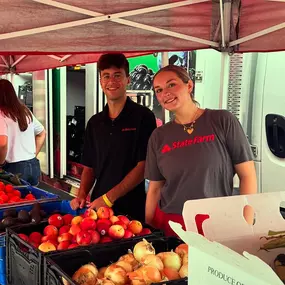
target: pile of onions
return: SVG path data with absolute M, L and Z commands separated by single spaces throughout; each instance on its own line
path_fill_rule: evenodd
M 181 259 L 179 255 L 176 253 L 172 251 L 170 252 L 163 252 L 156 255 L 162 260 L 164 267 L 169 268 L 171 268 L 177 271 L 179 271 L 182 265 Z
M 137 243 L 134 248 L 133 253 L 134 256 L 137 261 L 140 262 L 142 258 L 149 254 L 155 254 L 155 250 L 151 243 L 150 243 L 144 239 L 142 241 Z
M 107 267 L 101 267 L 98 272 L 97 278 L 104 278 L 105 270 L 106 272 Z
M 162 275 L 163 280 L 167 281 L 169 280 L 173 280 L 180 279 L 181 277 L 177 270 L 172 269 L 172 268 L 167 267 L 163 269 L 161 273 Z
M 81 266 L 76 272 L 75 272 L 72 278 L 75 281 L 79 284 L 82 285 L 93 285 L 97 283 L 97 279 L 98 271 L 97 267 L 92 263 Z
M 132 272 L 133 270 L 133 268 L 131 264 L 126 262 L 127 261 L 118 261 L 116 264 L 116 265 L 122 267 L 128 274 L 128 272 Z
M 118 261 L 124 261 L 128 263 L 132 266 L 133 270 L 137 269 L 139 267 L 139 263 L 138 262 L 135 258 L 133 254 L 130 251 L 129 253 L 124 255 L 121 257 L 120 257 Z
M 96 285 L 115 285 L 112 281 L 105 278 L 101 278 L 101 280 L 99 277 Z M 95 283 L 93 284 L 95 285 Z
M 188 263 L 184 263 L 186 264 L 183 264 L 179 271 L 179 274 L 181 278 L 188 277 Z
M 128 280 L 126 271 L 121 267 L 115 264 L 113 264 L 108 267 L 107 268 L 104 274 L 104 277 L 110 280 L 116 285 L 124 285 L 127 281 Z
M 182 258 L 183 258 L 186 253 L 188 256 L 188 245 L 184 243 L 176 247 L 175 252 L 176 253 Z
M 149 254 L 143 257 L 142 256 L 141 263 L 142 265 L 151 266 L 156 268 L 160 271 L 162 271 L 164 267 L 163 263 L 159 257 L 153 254 Z
M 161 281 L 162 279 L 160 271 L 156 268 L 151 266 L 141 266 L 140 268 L 133 272 L 128 273 L 128 276 L 132 282 L 133 285 L 142 285 L 144 284 L 149 285 L 152 283 L 156 283 Z

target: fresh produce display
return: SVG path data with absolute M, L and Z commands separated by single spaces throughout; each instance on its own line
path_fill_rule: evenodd
M 5 185 L 10 184 L 14 186 L 21 186 L 25 185 L 21 182 L 19 175 L 13 175 L 15 174 L 5 172 L 3 169 L 0 169 L 0 181 Z
M 116 262 L 98 269 L 94 263 L 89 263 L 82 266 L 73 274 L 72 279 L 80 285 L 89 285 L 93 284 L 104 285 L 123 285 L 127 284 L 136 285 L 147 285 L 154 283 L 161 282 L 183 278 L 188 276 L 188 252 L 188 248 L 187 244 L 181 244 L 176 247 L 174 251 L 162 252 L 156 254 L 155 249 L 149 242 L 144 239 L 133 246 L 133 250 L 120 257 Z M 64 284 L 69 284 L 64 278 Z
M 111 242 L 117 240 L 130 238 L 134 236 L 146 235 L 151 233 L 150 229 L 144 228 L 140 222 L 135 220 L 130 221 L 126 216 L 121 215 L 115 216 L 112 209 L 107 207 L 100 207 L 97 212 L 91 209 L 86 210 L 84 214 L 76 216 L 69 214 L 64 215 L 56 214 L 51 215 L 48 219 L 48 225 L 43 230 L 43 232 L 32 232 L 29 236 L 22 233 L 19 236 L 30 243 L 35 247 L 44 252 L 67 249 L 94 244 Z
M 41 204 L 38 203 L 34 204 L 32 210 L 28 212 L 29 211 L 23 210 L 18 211 L 15 209 L 8 209 L 4 210 L 3 215 L 3 217 L 0 223 L 0 232 L 5 230 L 7 226 L 8 227 L 16 225 L 26 224 L 28 223 L 37 224 L 41 221 L 42 221 L 46 214 L 45 212 L 41 210 L 40 205 Z
M 36 199 L 34 195 L 29 193 L 23 197 L 22 193 L 18 190 L 13 187 L 13 185 L 9 184 L 5 185 L 1 180 L 0 183 L 0 205 L 3 204 L 10 203 L 8 204 L 14 203 L 28 201 L 36 200 Z

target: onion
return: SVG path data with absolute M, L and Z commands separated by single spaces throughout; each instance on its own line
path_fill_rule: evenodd
M 120 257 L 118 261 L 124 261 L 128 263 L 132 266 L 133 270 L 137 269 L 139 265 L 139 264 L 136 260 L 133 254 L 131 253 L 127 253 L 129 254 L 126 254 L 121 257 Z
M 164 280 L 174 280 L 179 279 L 181 278 L 177 270 L 175 270 L 171 268 L 164 268 L 161 273 Z
M 184 263 L 186 264 L 183 264 L 179 271 L 179 274 L 181 278 L 188 277 L 188 263 Z
M 148 266 L 143 266 L 133 272 L 128 273 L 128 275 L 133 285 L 141 285 L 145 284 L 148 285 L 152 283 L 156 283 L 161 281 L 161 275 L 158 269 L 154 267 Z
M 160 271 L 162 271 L 164 267 L 163 263 L 159 257 L 155 255 L 151 254 L 149 254 L 141 258 L 141 264 L 144 265 L 151 266 L 156 268 Z
M 137 243 L 134 248 L 133 252 L 135 259 L 139 262 L 141 262 L 141 259 L 145 256 L 149 254 L 155 254 L 155 250 L 153 246 L 148 242 L 144 239 L 142 241 Z
M 182 259 L 184 255 L 187 254 L 188 254 L 188 245 L 184 243 L 176 247 L 175 252 L 176 253 L 177 253 Z
M 184 264 L 188 263 L 188 253 L 184 255 L 182 259 L 182 263 L 184 266 Z
M 164 267 L 166 267 L 171 268 L 177 271 L 181 268 L 181 260 L 180 256 L 176 253 L 172 251 L 170 252 L 163 252 L 156 255 L 163 261 Z
M 95 264 L 92 263 L 81 266 L 76 272 L 75 272 L 72 278 L 75 281 L 79 284 L 82 285 L 93 285 L 97 283 L 97 279 L 98 271 L 95 265 Z
M 103 267 L 99 269 L 98 273 L 97 278 L 104 278 L 104 274 L 107 268 L 108 267 Z
M 105 278 L 107 278 L 112 281 L 115 285 L 124 285 L 127 281 L 127 274 L 125 270 L 121 267 L 116 265 L 117 264 L 111 264 L 106 270 L 104 274 Z
M 131 264 L 126 262 L 127 261 L 118 261 L 116 264 L 116 265 L 122 267 L 128 274 L 128 272 L 132 272 L 133 270 L 133 268 Z
M 100 285 L 115 285 L 112 281 L 107 279 L 108 278 L 98 278 L 97 284 Z

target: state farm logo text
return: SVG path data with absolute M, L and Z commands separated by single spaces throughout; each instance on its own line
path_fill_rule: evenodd
M 185 147 L 193 145 L 202 143 L 206 143 L 213 142 L 215 139 L 215 135 L 213 134 L 209 135 L 203 136 L 196 136 L 192 139 L 188 139 L 181 141 L 176 141 L 171 144 L 173 145 L 169 145 L 167 144 L 162 147 L 161 153 L 166 153 L 176 149 Z

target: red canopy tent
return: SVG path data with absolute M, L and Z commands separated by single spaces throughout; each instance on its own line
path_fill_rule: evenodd
M 285 0 L 154 0 L 99 0 L 95 1 L 83 0 L 63 0 L 59 1 L 47 0 L 0 0 L 0 74 L 12 72 L 18 73 L 62 66 L 96 62 L 101 53 L 115 51 L 125 52 L 127 56 L 134 56 L 159 51 L 188 50 L 212 48 L 228 52 L 272 51 L 285 50 Z

